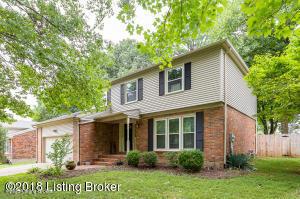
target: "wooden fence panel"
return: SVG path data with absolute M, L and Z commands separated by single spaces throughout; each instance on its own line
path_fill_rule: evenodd
M 278 157 L 283 156 L 300 157 L 300 134 L 290 134 L 286 135 L 278 134 L 269 135 L 265 135 L 261 134 L 263 135 L 258 135 L 257 140 L 257 156 L 268 157 Z

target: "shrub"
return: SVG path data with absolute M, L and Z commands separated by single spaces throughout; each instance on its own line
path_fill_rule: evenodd
M 179 153 L 177 152 L 166 152 L 164 156 L 165 156 L 168 161 L 169 166 L 173 167 L 175 167 L 173 168 L 178 167 L 178 159 Z
M 51 146 L 51 147 L 53 150 L 53 152 L 48 153 L 47 156 L 53 163 L 55 167 L 59 170 L 61 170 L 62 165 L 63 167 L 63 162 L 65 157 L 72 152 L 71 145 L 71 141 L 69 136 L 67 134 L 60 139 L 56 139 L 56 140 Z
M 191 171 L 198 171 L 202 168 L 203 164 L 203 153 L 199 150 L 188 150 L 180 153 L 178 159 L 180 167 L 181 166 L 185 169 Z
M 69 170 L 74 170 L 76 167 L 76 163 L 73 161 L 67 161 L 65 166 L 67 166 L 65 167 Z
M 34 167 L 30 169 L 26 172 L 29 174 L 38 174 L 42 173 L 42 169 L 41 169 L 37 167 Z
M 63 174 L 63 170 L 60 168 L 55 167 L 51 167 L 47 169 L 42 171 L 42 175 L 45 176 L 53 177 L 57 177 Z
M 141 155 L 142 154 L 138 151 L 131 151 L 127 154 L 126 158 L 128 165 L 137 167 L 139 163 Z
M 157 154 L 154 152 L 144 152 L 142 156 L 143 156 L 144 163 L 148 166 L 151 167 L 155 167 L 157 163 Z
M 253 159 L 251 155 L 243 154 L 230 154 L 227 158 L 227 165 L 232 168 L 244 169 L 248 169 L 252 170 L 253 169 L 252 160 Z

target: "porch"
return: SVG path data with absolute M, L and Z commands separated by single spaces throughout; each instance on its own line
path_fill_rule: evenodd
M 86 124 L 81 124 L 80 129 L 80 164 L 84 165 L 88 164 L 105 165 L 105 166 L 113 164 L 120 160 L 124 160 L 127 153 L 131 150 L 137 150 L 137 141 L 136 137 L 137 131 L 137 127 L 139 123 L 139 111 L 132 111 L 124 113 L 125 112 L 119 113 L 103 112 L 92 116 L 94 121 Z

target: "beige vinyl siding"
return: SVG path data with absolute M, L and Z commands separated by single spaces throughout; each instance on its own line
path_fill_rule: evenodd
M 42 127 L 42 137 L 47 137 L 62 136 L 66 134 L 70 135 L 73 134 L 73 122 L 71 121 L 67 121 L 69 122 L 66 122 L 54 124 L 47 126 Z
M 221 101 L 221 94 L 220 96 L 221 88 L 220 82 L 221 74 L 220 67 L 221 51 L 219 47 L 208 50 L 200 52 L 190 56 L 188 56 L 176 61 L 173 65 L 175 67 L 183 66 L 186 62 L 192 62 L 191 73 L 191 89 L 176 93 L 159 96 L 159 71 L 158 67 L 146 72 L 146 73 L 133 77 L 123 82 L 124 83 L 142 77 L 144 80 L 143 99 L 144 100 L 128 104 L 120 105 L 120 83 L 112 85 L 112 110 L 115 112 L 130 110 L 135 109 L 140 109 L 140 113 L 144 114 L 157 112 L 199 105 Z
M 251 90 L 244 79 L 244 76 L 240 70 L 231 58 L 231 57 L 226 54 L 226 77 L 227 87 L 226 85 L 227 93 L 226 92 L 227 99 L 227 104 L 247 115 L 253 117 L 255 116 L 257 110 L 256 105 L 256 97 L 252 94 Z

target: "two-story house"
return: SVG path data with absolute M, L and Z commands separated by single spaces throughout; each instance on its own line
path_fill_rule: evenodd
M 199 149 L 204 152 L 205 166 L 222 167 L 226 162 L 226 156 L 229 152 L 230 134 L 235 135 L 234 152 L 239 153 L 255 152 L 256 144 L 256 98 L 251 92 L 243 78 L 248 72 L 247 66 L 228 40 L 223 40 L 173 58 L 172 63 L 173 67 L 162 70 L 156 64 L 112 81 L 111 89 L 108 94 L 109 108 L 103 112 L 75 119 L 77 122 L 72 131 L 73 149 L 73 159 L 78 162 L 105 163 L 112 157 L 117 158 L 119 154 L 124 154 L 130 150 L 149 151 L 156 151 L 162 159 L 163 152 L 193 149 Z M 42 151 L 43 135 L 42 126 L 38 130 L 40 147 Z M 38 154 L 40 163 L 44 160 L 45 151 Z M 74 127 L 74 117 L 69 121 Z M 113 157 L 108 154 L 118 154 Z

